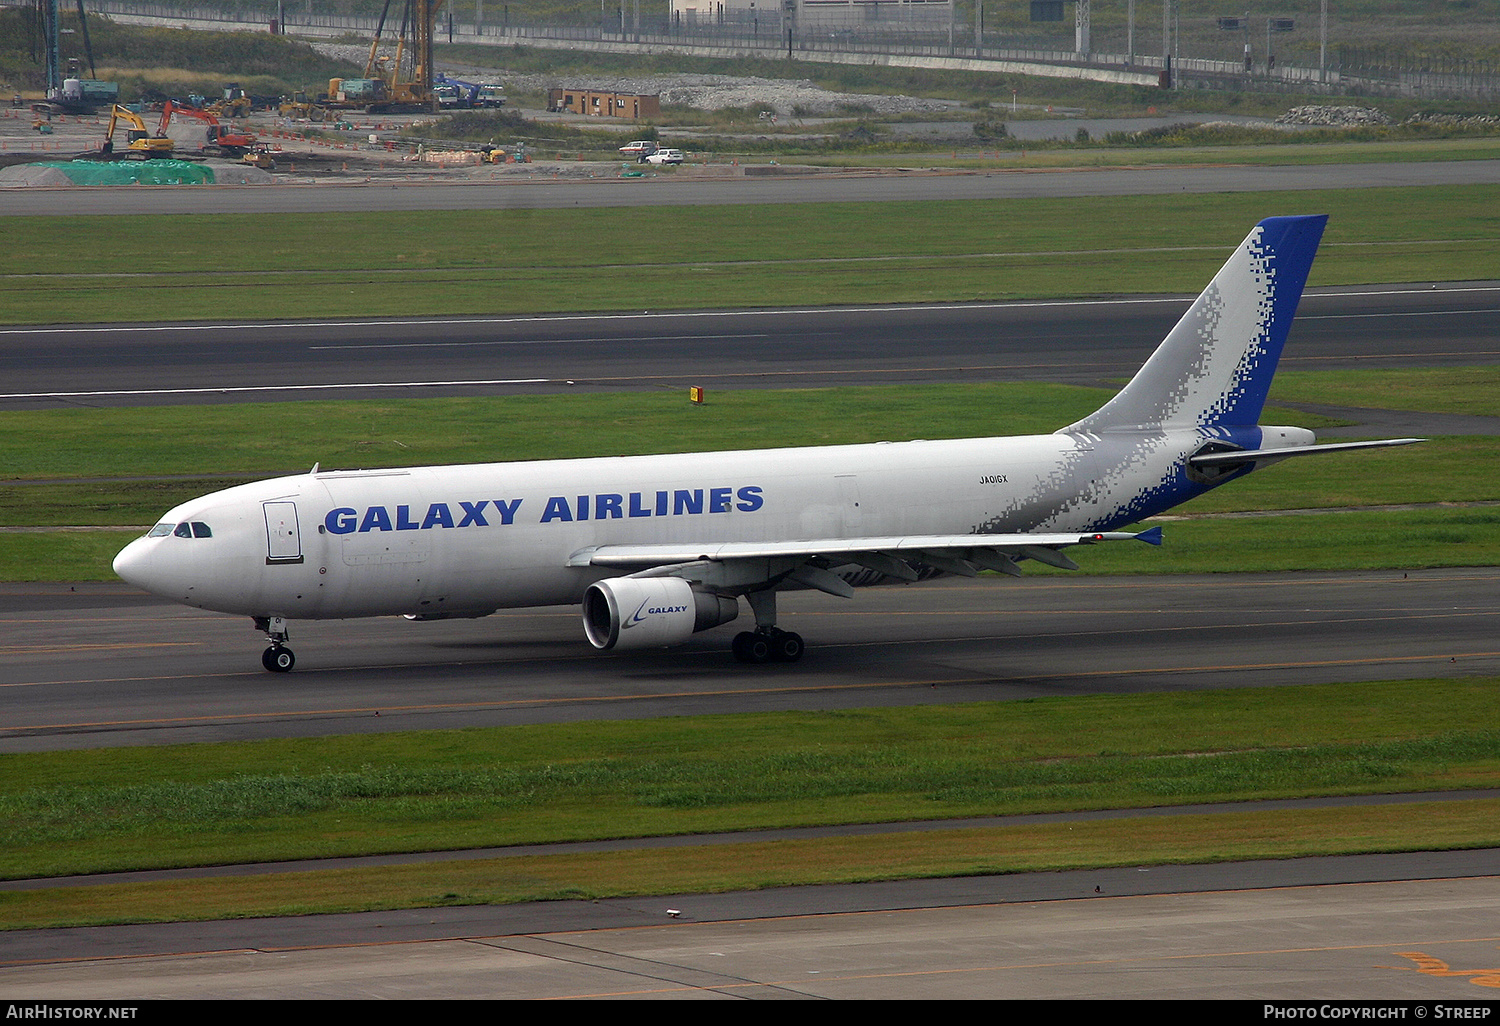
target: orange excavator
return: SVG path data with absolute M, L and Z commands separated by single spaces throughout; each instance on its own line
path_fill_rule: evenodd
M 204 148 L 226 157 L 239 157 L 250 151 L 256 141 L 255 137 L 232 125 L 223 125 L 215 115 L 205 110 L 177 104 L 169 99 L 164 106 L 158 135 L 165 136 L 173 115 L 183 116 L 205 123 L 207 127 Z

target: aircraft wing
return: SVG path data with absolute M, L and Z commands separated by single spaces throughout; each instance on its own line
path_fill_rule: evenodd
M 793 541 L 602 545 L 579 550 L 567 561 L 569 566 L 593 566 L 635 571 L 633 576 L 678 576 L 720 587 L 735 588 L 784 579 L 847 598 L 853 591 L 847 583 L 826 568 L 851 563 L 898 579 L 918 580 L 918 566 L 973 578 L 982 568 L 1019 576 L 1018 560 L 1031 559 L 1065 569 L 1079 569 L 1061 550 L 1067 547 L 1111 541 L 1134 540 L 1161 545 L 1160 527 L 1138 533 L 1120 532 L 939 535 L 822 539 Z

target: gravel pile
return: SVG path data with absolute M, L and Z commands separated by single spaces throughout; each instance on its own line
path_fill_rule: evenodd
M 18 165 L 0 169 L 0 188 L 43 187 L 47 188 L 72 187 L 72 182 L 62 170 L 56 168 L 25 165 Z
M 503 82 L 508 89 L 531 93 L 544 93 L 551 88 L 595 89 L 645 95 L 660 94 L 662 105 L 681 105 L 703 110 L 757 107 L 780 116 L 828 116 L 852 110 L 884 115 L 914 112 L 931 112 L 951 110 L 955 102 L 903 96 L 834 93 L 819 88 L 811 82 L 733 76 L 680 74 L 625 78 L 570 78 L 564 81 L 555 75 L 510 75 L 501 71 L 483 75 Z M 369 54 L 368 47 L 318 43 L 314 48 L 327 55 L 364 64 Z
M 1352 106 L 1325 106 L 1311 105 L 1292 108 L 1275 120 L 1277 124 L 1309 125 L 1335 127 L 1349 127 L 1393 124 L 1392 119 L 1377 109 Z
M 1490 114 L 1481 114 L 1465 115 L 1435 112 L 1419 112 L 1408 118 L 1405 124 L 1420 124 L 1467 127 L 1489 127 L 1500 126 L 1500 115 Z

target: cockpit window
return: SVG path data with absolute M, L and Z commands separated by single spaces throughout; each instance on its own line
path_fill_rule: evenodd
M 182 538 L 212 538 L 212 532 L 210 526 L 204 522 L 195 521 L 179 523 L 164 522 L 158 524 L 149 531 L 147 537 L 156 538 L 171 536 Z

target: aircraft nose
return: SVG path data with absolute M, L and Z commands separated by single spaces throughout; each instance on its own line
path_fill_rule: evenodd
M 147 543 L 147 539 L 136 539 L 117 554 L 112 564 L 114 572 L 124 581 L 148 591 L 153 591 L 150 552 L 151 547 Z

